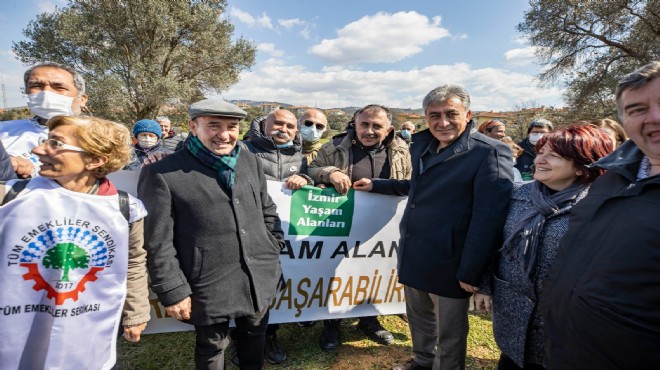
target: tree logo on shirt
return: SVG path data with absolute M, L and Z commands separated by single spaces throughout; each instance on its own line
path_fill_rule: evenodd
M 103 237 L 89 229 L 85 227 L 64 226 L 48 229 L 39 234 L 28 233 L 25 237 L 30 236 L 30 241 L 20 254 L 19 262 L 21 267 L 27 268 L 28 272 L 23 275 L 24 280 L 31 280 L 35 282 L 33 290 L 38 291 L 45 290 L 49 299 L 53 299 L 56 305 L 62 305 L 68 299 L 77 301 L 80 293 L 84 291 L 86 283 L 96 281 L 98 273 L 111 264 L 114 256 L 114 242 L 109 236 Z

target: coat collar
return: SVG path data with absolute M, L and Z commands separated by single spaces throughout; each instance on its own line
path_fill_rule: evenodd
M 644 154 L 632 140 L 628 140 L 609 155 L 592 164 L 592 166 L 599 167 L 618 174 L 625 177 L 632 182 L 636 181 L 637 175 L 641 161 L 644 156 Z

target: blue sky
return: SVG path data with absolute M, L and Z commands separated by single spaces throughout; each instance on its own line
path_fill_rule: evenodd
M 423 97 L 432 88 L 447 83 L 457 83 L 465 86 L 472 96 L 472 110 L 510 110 L 522 105 L 563 106 L 562 89 L 555 86 L 539 86 L 535 78 L 541 68 L 533 58 L 534 50 L 515 29 L 528 6 L 527 0 L 469 0 L 460 2 L 437 0 L 346 0 L 323 1 L 282 0 L 278 1 L 248 0 L 229 0 L 226 15 L 235 26 L 235 37 L 244 36 L 258 47 L 256 63 L 249 71 L 243 72 L 239 83 L 220 95 L 224 98 L 272 101 L 326 108 L 364 105 L 374 103 L 400 108 L 420 108 Z M 0 4 L 0 67 L 5 85 L 9 107 L 24 105 L 25 98 L 21 95 L 22 73 L 26 68 L 11 54 L 11 42 L 23 39 L 21 30 L 40 13 L 66 4 L 61 0 L 3 0 Z

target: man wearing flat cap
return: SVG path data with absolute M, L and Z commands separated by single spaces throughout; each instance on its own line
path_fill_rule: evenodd
M 255 155 L 237 146 L 239 122 L 247 113 L 233 104 L 220 100 L 208 99 L 192 104 L 189 109 L 189 122 L 190 134 L 183 149 L 170 155 L 158 162 L 144 167 L 140 175 L 137 193 L 151 214 L 145 220 L 145 247 L 148 252 L 148 266 L 153 290 L 170 316 L 195 326 L 196 334 L 195 363 L 197 369 L 224 369 L 224 353 L 229 341 L 227 334 L 229 321 L 235 319 L 241 369 L 262 369 L 264 355 L 265 332 L 268 321 L 268 306 L 276 294 L 281 275 L 279 255 L 283 242 L 283 233 L 275 205 L 267 192 L 265 175 Z

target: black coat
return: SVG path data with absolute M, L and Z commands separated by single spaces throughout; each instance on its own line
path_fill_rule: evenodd
M 523 149 L 523 153 L 516 159 L 516 162 L 514 167 L 518 169 L 523 177 L 523 180 L 531 180 L 532 167 L 534 164 L 534 160 L 536 156 L 536 151 L 535 146 L 529 142 L 529 138 L 526 138 L 517 144 Z
M 17 177 L 11 163 L 9 154 L 6 151 L 2 143 L 0 141 L 0 181 L 4 181 L 16 178 Z
M 411 181 L 374 180 L 374 191 L 389 194 L 408 195 L 408 202 L 400 226 L 401 237 L 398 252 L 399 282 L 423 291 L 451 298 L 464 298 L 470 295 L 460 287 L 459 281 L 477 286 L 490 260 L 491 255 L 502 244 L 502 232 L 512 187 L 511 151 L 505 144 L 477 132 L 472 122 L 453 143 L 438 155 L 434 155 L 438 142 L 428 130 L 413 135 L 411 149 L 413 171 Z M 422 172 L 420 162 L 423 157 L 427 160 Z
M 148 267 L 153 290 L 166 307 L 192 295 L 192 313 L 189 323 L 196 325 L 207 325 L 254 314 L 267 308 L 275 296 L 281 273 L 279 254 L 283 241 L 283 234 L 275 205 L 267 192 L 265 179 L 259 160 L 247 151 L 241 151 L 236 165 L 235 182 L 231 192 L 227 192 L 218 178 L 218 172 L 205 165 L 185 148 L 141 170 L 137 193 L 149 212 L 145 220 L 145 248 L 148 253 Z
M 609 171 L 594 182 L 587 197 L 574 207 L 569 223 L 569 228 L 560 245 L 558 255 L 545 281 L 541 304 L 546 333 L 548 362 L 550 369 L 660 369 L 660 174 L 637 181 L 636 178 L 643 154 L 632 141 L 628 141 L 610 155 L 596 164 Z

